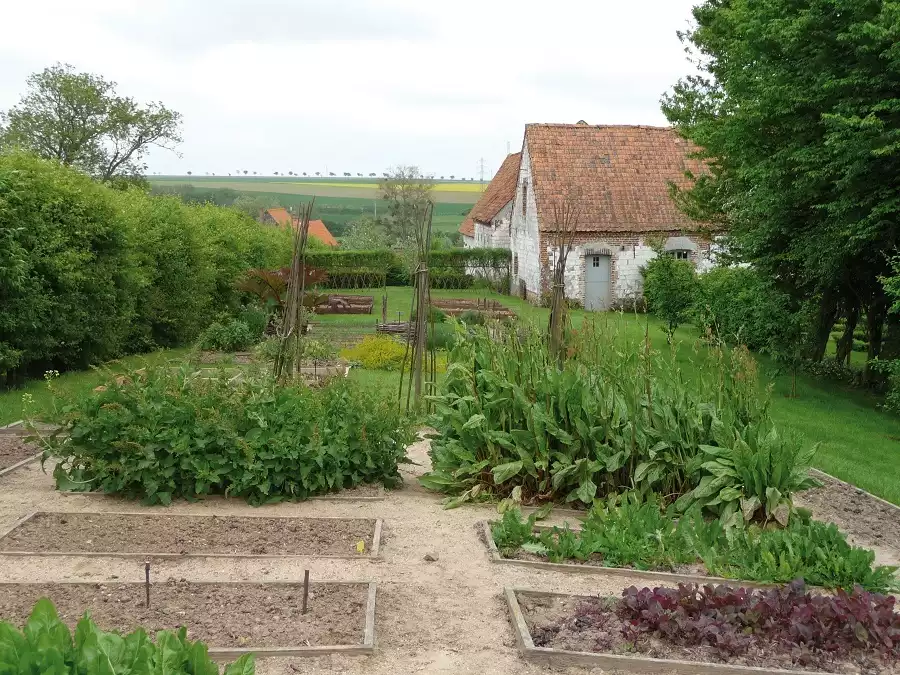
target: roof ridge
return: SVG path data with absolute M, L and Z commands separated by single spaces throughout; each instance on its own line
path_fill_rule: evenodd
M 615 128 L 661 130 L 671 131 L 675 128 L 671 126 L 645 125 L 643 124 L 589 124 L 567 123 L 539 123 L 526 123 L 526 129 L 530 127 L 547 127 L 570 128 L 596 129 Z

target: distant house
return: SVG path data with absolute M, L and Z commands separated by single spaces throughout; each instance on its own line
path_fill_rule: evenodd
M 512 291 L 536 302 L 549 293 L 554 257 L 558 252 L 555 240 L 554 206 L 568 194 L 580 212 L 574 245 L 568 256 L 565 283 L 566 297 L 582 302 L 586 309 L 605 309 L 627 304 L 642 296 L 643 287 L 641 268 L 656 255 L 650 242 L 659 240 L 667 254 L 692 261 L 701 269 L 710 266 L 710 241 L 701 234 L 699 226 L 678 210 L 669 195 L 669 182 L 683 186 L 688 183 L 685 172 L 700 173 L 700 163 L 690 157 L 692 147 L 670 128 L 639 126 L 595 126 L 583 124 L 527 124 L 519 160 L 509 222 L 508 245 L 512 252 Z M 509 186 L 503 167 L 494 180 L 505 197 Z M 472 239 L 477 242 L 479 219 L 473 215 Z M 501 243 L 502 237 L 492 232 L 493 240 Z M 492 182 L 482 202 L 494 186 Z
M 477 203 L 473 207 L 460 227 L 459 231 L 463 236 L 463 243 L 465 247 L 509 248 L 510 240 L 510 222 L 518 175 L 521 153 L 515 153 L 507 156 L 500 168 Z
M 299 218 L 293 216 L 283 207 L 269 208 L 262 212 L 260 220 L 264 224 L 276 225 L 282 227 L 286 227 L 291 226 L 296 229 L 299 225 Z M 309 225 L 309 236 L 314 237 L 328 246 L 335 247 L 339 245 L 337 241 L 326 227 L 323 221 L 319 220 L 310 220 Z

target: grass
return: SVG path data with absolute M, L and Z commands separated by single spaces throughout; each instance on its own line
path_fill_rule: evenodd
M 900 506 L 900 418 L 877 409 L 877 399 L 863 392 L 801 375 L 798 379 L 798 398 L 789 398 L 790 376 L 779 374 L 769 360 L 759 357 L 761 381 L 772 386 L 772 414 L 781 429 L 798 434 L 807 443 L 821 443 L 813 465 Z M 412 296 L 412 287 L 390 287 L 373 289 L 331 290 L 335 292 L 375 296 L 374 315 L 324 315 L 316 318 L 325 333 L 370 333 L 379 317 L 382 292 L 388 293 L 388 320 L 407 320 Z M 660 324 L 652 317 L 623 314 L 592 314 L 573 310 L 570 317 L 576 329 L 588 315 L 605 322 L 610 328 L 638 338 L 647 328 L 655 348 L 666 348 L 665 337 Z M 29 393 L 35 398 L 35 410 L 51 410 L 52 398 L 43 381 L 37 381 L 20 390 L 0 393 L 0 425 L 22 418 L 22 393 Z M 436 290 L 431 293 L 434 298 L 494 298 L 526 318 L 546 324 L 550 312 L 519 299 L 478 290 Z M 698 342 L 695 329 L 687 325 L 676 332 L 676 357 L 689 374 L 694 360 L 706 358 L 706 348 Z M 400 374 L 354 369 L 351 378 L 395 398 Z M 86 394 L 103 379 L 97 372 L 65 373 L 55 385 L 73 395 Z M 174 350 L 123 359 L 120 363 L 126 366 L 183 357 L 188 350 Z

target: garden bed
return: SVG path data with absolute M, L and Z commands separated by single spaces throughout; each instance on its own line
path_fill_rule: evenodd
M 269 557 L 298 556 L 340 558 L 378 558 L 382 524 L 380 520 L 368 519 L 167 515 L 123 513 L 82 513 L 36 512 L 20 521 L 0 539 L 0 553 L 7 555 L 65 555 L 151 557 Z M 358 551 L 359 542 L 363 542 L 363 552 Z
M 37 447 L 23 440 L 20 436 L 12 434 L 0 435 L 0 476 L 12 471 L 39 458 L 41 454 Z
M 525 660 L 558 667 L 573 666 L 599 667 L 607 670 L 641 673 L 676 673 L 680 675 L 747 675 L 821 673 L 866 673 L 884 675 L 898 672 L 896 658 L 888 657 L 884 660 L 873 650 L 865 649 L 858 645 L 845 656 L 832 660 L 821 654 L 807 660 L 806 665 L 796 665 L 793 657 L 799 654 L 796 647 L 738 631 L 739 639 L 747 640 L 746 646 L 724 657 L 718 649 L 707 644 L 667 639 L 657 632 L 635 632 L 623 599 L 570 595 L 506 588 L 505 595 L 520 652 Z
M 851 485 L 822 472 L 813 470 L 812 475 L 822 482 L 823 486 L 798 493 L 795 498 L 798 504 L 810 509 L 817 519 L 834 523 L 842 530 L 859 541 L 875 547 L 886 547 L 892 549 L 895 558 L 900 558 L 900 508 Z
M 22 627 L 39 597 L 49 597 L 55 605 L 62 621 L 72 628 L 87 609 L 100 629 L 126 632 L 142 627 L 152 635 L 155 631 L 187 626 L 189 639 L 200 639 L 210 646 L 210 657 L 225 659 L 252 651 L 258 656 L 313 656 L 330 653 L 365 654 L 374 651 L 375 584 L 351 582 L 310 583 L 307 614 L 301 614 L 303 584 L 292 582 L 259 583 L 179 582 L 152 583 L 150 608 L 146 607 L 144 583 L 118 583 L 0 584 L 0 617 Z
M 468 312 L 476 312 L 483 313 L 491 317 L 500 318 L 514 317 L 517 315 L 506 306 L 495 300 L 491 299 L 442 298 L 440 299 L 434 299 L 430 302 L 433 307 L 450 316 L 456 316 Z
M 327 296 L 327 301 L 321 304 L 316 305 L 314 310 L 316 314 L 322 315 L 331 314 L 371 314 L 374 306 L 374 296 L 352 295 L 335 295 L 331 294 Z

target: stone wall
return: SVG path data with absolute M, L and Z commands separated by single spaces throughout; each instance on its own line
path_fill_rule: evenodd
M 510 248 L 510 218 L 512 211 L 512 201 L 497 213 L 490 223 L 484 223 L 476 220 L 474 224 L 475 230 L 475 236 L 474 238 L 475 246 L 485 248 Z
M 516 194 L 511 206 L 510 248 L 513 254 L 512 269 L 512 292 L 518 293 L 520 280 L 524 282 L 528 299 L 535 301 L 540 299 L 542 288 L 541 284 L 542 258 L 546 254 L 541 252 L 536 203 L 531 181 L 530 160 L 527 146 L 524 146 L 521 159 Z M 527 199 L 523 210 L 523 188 L 527 184 Z

